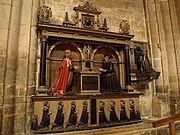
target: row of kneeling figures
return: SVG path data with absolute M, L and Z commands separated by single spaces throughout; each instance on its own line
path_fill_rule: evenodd
M 120 114 L 120 118 L 116 115 L 115 104 L 114 100 L 110 102 L 110 106 L 109 111 L 110 111 L 109 122 L 106 117 L 104 107 L 105 109 L 105 103 L 102 101 L 99 102 L 99 108 L 98 112 L 99 116 L 99 124 L 105 124 L 112 123 L 125 122 L 139 120 L 141 119 L 140 114 L 140 112 L 138 106 L 135 110 L 134 101 L 132 100 L 130 100 L 130 107 L 128 108 L 130 116 L 128 117 L 126 113 L 125 101 L 121 99 L 120 104 L 120 110 L 119 108 Z M 79 122 L 77 122 L 78 114 L 77 116 L 78 113 L 76 109 L 76 105 L 75 101 L 72 101 L 71 103 L 71 107 L 68 121 L 65 125 L 66 125 L 65 128 L 71 127 L 87 126 L 88 125 L 89 115 L 88 106 L 88 102 L 86 101 L 83 102 L 83 107 L 81 115 Z M 49 111 L 50 105 L 48 101 L 44 102 L 44 105 L 42 117 L 40 124 L 38 124 L 38 116 L 36 115 L 34 115 L 32 122 L 32 130 L 48 130 L 50 125 L 50 117 L 52 113 Z M 64 116 L 66 112 L 63 109 L 64 105 L 62 101 L 61 100 L 58 104 L 58 107 L 55 119 L 52 125 L 52 130 L 55 129 L 64 128 L 63 125 L 64 127 Z

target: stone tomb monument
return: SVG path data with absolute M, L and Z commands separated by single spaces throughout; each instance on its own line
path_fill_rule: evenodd
M 32 96 L 34 107 L 33 115 L 35 119 L 32 122 L 32 130 L 36 133 L 49 133 L 89 129 L 128 124 L 141 122 L 139 106 L 139 100 L 140 92 L 133 92 L 131 85 L 130 58 L 130 40 L 135 36 L 130 34 L 130 27 L 127 20 L 125 25 L 121 23 L 120 32 L 109 32 L 108 25 L 108 20 L 104 19 L 103 25 L 99 21 L 101 12 L 87 2 L 84 5 L 73 8 L 76 14 L 75 20 L 71 21 L 68 16 L 68 13 L 66 12 L 63 24 L 55 24 L 51 23 L 51 19 L 53 16 L 53 12 L 50 7 L 44 6 L 39 9 L 39 21 L 37 25 L 40 40 L 39 47 L 40 56 L 38 64 L 38 84 L 36 94 Z M 65 85 L 64 94 L 56 94 L 61 92 L 62 85 Z M 49 94 L 49 90 L 53 87 L 51 86 L 55 86 L 53 92 Z M 70 50 L 69 56 L 65 55 L 66 50 Z M 128 88 L 131 88 L 132 92 L 128 93 Z M 64 72 L 60 73 L 63 67 Z M 133 117 L 131 114 L 133 107 Z M 45 123 L 44 126 L 40 123 Z M 59 118 L 60 122 L 57 121 Z

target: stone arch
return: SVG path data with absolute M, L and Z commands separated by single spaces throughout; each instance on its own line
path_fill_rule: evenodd
M 123 53 L 122 51 L 118 52 L 114 47 L 101 45 L 102 46 L 99 46 L 93 50 L 91 57 L 92 62 L 91 66 L 92 64 L 92 68 L 96 68 L 101 67 L 104 54 L 106 53 L 110 53 L 113 54 L 114 58 L 112 60 L 113 64 L 114 62 L 115 67 L 115 71 L 118 78 L 120 82 L 121 86 L 122 86 L 126 85 L 124 83 L 124 65 L 122 65 L 123 59 Z
M 72 61 L 74 65 L 78 65 L 79 66 L 79 70 L 81 70 L 81 65 L 82 67 L 81 61 L 84 57 L 84 56 L 80 47 L 76 44 L 71 42 L 66 42 L 61 41 L 57 42 L 53 45 L 49 47 L 47 57 L 47 87 L 53 86 L 55 82 L 59 73 L 59 68 L 63 59 L 64 51 L 68 49 L 71 50 L 72 54 Z

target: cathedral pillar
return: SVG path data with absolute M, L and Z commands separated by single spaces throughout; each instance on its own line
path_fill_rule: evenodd
M 159 35 L 161 31 L 160 30 L 158 24 L 159 26 L 159 21 L 158 19 L 159 17 L 157 13 L 156 5 L 154 1 L 155 0 L 145 0 L 145 8 L 147 24 L 148 33 L 148 38 L 149 38 L 148 42 L 151 53 L 151 57 L 153 66 L 155 70 L 161 72 L 160 77 L 156 80 L 155 81 L 153 89 L 155 89 L 156 90 L 151 92 L 160 93 L 164 93 L 165 91 L 163 79 L 164 73 L 162 69 L 162 60 L 161 56 L 162 54 L 160 46 L 161 43 L 161 45 L 163 44 L 160 39 L 162 38 Z M 165 73 L 167 73 L 166 71 Z
M 20 13 L 17 14 L 20 15 L 19 33 L 18 40 L 17 57 L 17 62 L 16 79 L 15 100 L 14 121 L 13 125 L 14 123 L 13 134 L 21 135 L 20 134 L 30 133 L 31 120 L 32 110 L 32 104 L 31 95 L 34 95 L 35 89 L 35 82 L 36 72 L 37 44 L 37 35 L 36 31 L 37 17 L 37 10 L 39 5 L 39 0 L 34 0 L 24 1 L 20 0 L 21 6 L 19 7 Z
M 162 16 L 163 27 L 164 33 L 164 40 L 166 48 L 167 54 L 167 61 L 168 65 L 169 79 L 170 89 L 169 89 L 170 94 L 179 94 L 178 81 L 177 70 L 176 55 L 175 48 L 175 44 L 173 34 L 173 28 L 171 19 L 169 3 L 168 0 L 160 0 L 160 8 Z
M 2 62 L 0 65 L 0 70 L 1 74 L 0 78 L 0 96 L 1 94 L 0 101 L 0 111 L 2 107 L 2 113 L 0 117 L 0 134 L 7 135 L 15 134 L 13 133 L 14 125 L 15 113 L 14 115 L 15 109 L 15 105 L 16 99 L 15 101 L 16 85 L 16 80 L 17 66 L 18 68 L 17 61 L 18 50 L 19 36 L 20 23 L 21 11 L 22 1 L 20 0 L 14 0 L 12 1 L 0 1 L 0 6 L 2 10 L 3 15 L 0 16 L 1 21 L 0 24 L 1 28 L 0 29 L 1 33 L 0 40 L 1 38 L 0 61 Z
M 180 17 L 178 15 L 180 14 L 178 14 L 179 12 L 175 9 L 179 7 L 178 6 L 176 2 L 176 0 L 169 0 L 168 2 L 169 6 L 170 16 L 172 27 L 172 34 L 174 45 L 175 56 L 176 62 L 177 71 L 178 81 L 178 87 L 180 87 L 180 54 L 179 56 L 180 52 L 180 48 L 179 43 L 180 45 L 180 38 L 179 40 L 180 35 L 180 31 L 177 30 L 180 28 L 180 26 L 178 24 L 178 16 L 180 20 Z M 179 90 L 179 96 L 180 94 L 180 88 L 178 88 Z M 175 93 L 178 94 L 178 92 Z
M 169 81 L 169 74 L 168 69 L 166 49 L 164 39 L 164 33 L 162 25 L 162 17 L 158 1 L 152 0 L 144 0 L 145 10 L 146 17 L 147 23 L 146 27 L 148 32 L 147 34 L 148 38 L 149 49 L 151 53 L 152 65 L 155 70 L 161 72 L 161 73 L 158 79 L 153 81 L 154 82 L 150 83 L 150 96 L 152 107 L 149 111 L 153 110 L 151 115 L 160 117 L 163 116 L 167 116 L 169 113 L 168 99 Z M 162 111 L 162 110 L 166 110 L 167 111 Z

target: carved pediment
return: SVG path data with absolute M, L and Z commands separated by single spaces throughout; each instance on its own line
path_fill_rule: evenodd
M 74 7 L 74 9 L 73 10 L 77 12 L 79 11 L 80 12 L 89 13 L 98 15 L 102 13 L 96 9 L 96 8 L 89 4 L 91 3 L 87 2 L 82 6 L 79 5 L 78 7 Z

